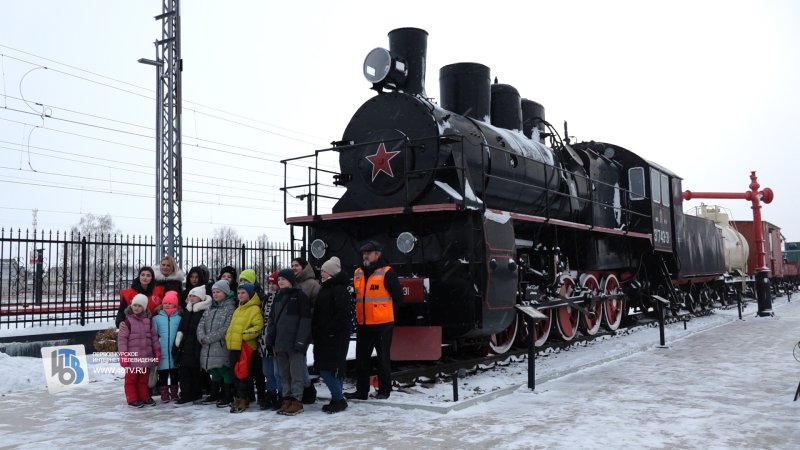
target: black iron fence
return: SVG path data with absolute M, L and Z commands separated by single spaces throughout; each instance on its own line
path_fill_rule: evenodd
M 119 303 L 119 290 L 130 286 L 140 267 L 148 265 L 157 270 L 161 255 L 155 253 L 156 247 L 152 237 L 112 235 L 82 235 L 75 233 L 0 229 L 0 330 L 45 325 L 70 325 L 113 320 Z M 289 243 L 226 241 L 207 239 L 186 239 L 183 244 L 181 259 L 184 273 L 194 266 L 205 265 L 213 278 L 222 267 L 230 265 L 240 271 L 246 268 L 254 269 L 262 286 L 266 286 L 266 280 L 270 272 L 289 266 L 292 257 L 299 255 L 299 247 L 292 248 Z

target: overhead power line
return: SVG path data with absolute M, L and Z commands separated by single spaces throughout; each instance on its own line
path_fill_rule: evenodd
M 264 161 L 279 163 L 284 156 L 267 152 L 263 150 L 246 147 L 215 141 L 200 138 L 193 136 L 184 136 L 184 145 L 221 153 Z M 116 132 L 131 135 L 148 139 L 154 139 L 154 136 L 148 135 L 77 121 L 36 113 L 32 111 L 26 111 L 14 108 L 4 107 L 3 110 L 34 116 L 42 118 L 43 122 L 48 119 L 101 129 L 107 131 Z M 0 118 L 2 120 L 62 133 L 69 134 L 90 139 L 100 140 L 104 142 L 127 146 L 133 148 L 144 150 L 153 153 L 155 150 L 89 136 L 66 131 L 41 125 L 24 122 L 15 121 L 11 119 Z M 199 141 L 208 142 L 228 147 L 260 153 L 255 155 L 237 152 L 195 143 L 193 144 L 187 141 L 186 138 L 190 138 Z M 328 170 L 335 170 L 338 168 L 320 163 L 319 167 Z M 307 167 L 297 162 L 290 162 L 288 165 L 303 168 Z M 274 176 L 279 174 L 273 172 Z M 264 155 L 275 157 L 270 158 Z M 186 157 L 186 159 L 194 159 L 192 158 Z M 36 105 L 42 105 L 37 102 Z
M 286 230 L 287 226 L 282 227 L 261 225 L 253 225 L 223 222 L 209 221 L 201 221 L 183 220 L 184 223 L 189 223 L 215 225 L 226 226 L 252 228 L 261 228 L 281 230 Z M 75 215 L 83 216 L 88 213 L 70 211 L 48 210 L 47 209 L 35 208 L 40 212 L 45 213 Z M 114 215 L 110 216 L 114 219 L 127 219 L 148 221 L 152 221 L 153 217 L 143 217 L 119 215 Z M 22 211 L 30 212 L 32 208 L 20 208 L 0 206 L 0 209 Z
M 141 97 L 151 99 L 155 99 L 155 91 L 152 89 L 107 76 L 72 65 L 54 60 L 8 46 L 0 44 L 0 46 L 24 54 L 86 73 L 108 80 L 145 91 L 150 93 L 146 95 L 101 82 L 46 66 L 34 62 L 2 53 L 0 55 L 28 64 L 76 78 Z M 185 99 L 182 101 L 207 109 L 223 113 L 228 115 L 275 128 L 317 139 L 324 142 L 324 138 L 316 136 L 300 131 L 263 121 L 239 114 L 189 100 Z M 275 134 L 283 137 L 319 147 L 320 145 L 316 143 L 312 143 L 292 137 L 279 134 L 269 130 L 259 129 L 262 131 Z M 188 110 L 225 120 L 227 120 L 192 108 L 183 108 Z M 247 127 L 249 125 L 238 123 Z M 259 130 L 258 127 L 251 127 Z M 234 121 L 230 122 L 239 123 Z
M 58 129 L 42 125 L 33 124 L 26 122 L 0 117 L 0 120 L 46 130 L 75 136 L 102 142 L 154 153 L 155 149 L 141 147 L 120 142 L 81 134 Z M 183 159 L 219 166 L 228 167 L 238 170 L 249 171 L 253 171 L 253 166 L 245 167 L 215 161 L 211 161 L 198 158 L 184 156 Z M 278 162 L 277 160 L 266 158 L 260 158 L 256 156 L 205 146 L 188 144 L 188 145 L 213 151 L 229 155 L 231 154 L 246 157 L 263 161 Z M 261 174 L 282 177 L 283 173 L 271 172 L 265 171 Z M 308 167 L 297 163 L 290 163 L 289 165 L 305 169 Z M 306 181 L 304 178 L 290 177 L 286 178 L 298 181 Z
M 23 144 L 0 140 L 0 144 L 6 144 L 18 146 L 23 148 L 13 148 L 0 145 L 1 149 L 5 149 L 43 157 L 67 161 L 115 170 L 146 175 L 150 176 L 154 176 L 154 171 L 151 165 L 139 164 L 130 162 L 98 157 L 37 146 L 30 145 L 26 146 Z M 201 184 L 232 189 L 242 189 L 241 185 L 236 186 L 224 184 L 220 184 L 218 180 L 210 177 L 209 173 L 198 173 L 184 170 L 183 175 L 195 176 L 202 179 Z M 112 166 L 110 165 L 49 155 L 28 150 L 28 148 L 42 150 L 50 152 L 110 162 L 124 165 L 124 167 Z M 283 186 L 266 184 L 250 180 L 247 181 L 248 191 L 253 186 L 277 189 Z M 151 170 L 147 171 L 133 169 L 129 166 L 146 168 Z
M 45 175 L 56 176 L 108 183 L 112 183 L 149 188 L 153 185 L 140 183 L 117 180 L 104 179 L 100 178 L 83 176 L 72 174 L 68 174 L 38 170 L 34 171 L 26 171 L 24 172 Z M 228 194 L 221 194 L 213 192 L 209 192 L 186 189 L 182 192 L 199 194 L 225 197 L 259 201 L 265 201 L 264 197 L 260 198 Z M 0 169 L 7 170 L 19 171 L 20 169 L 12 167 L 0 166 Z
M 96 189 L 92 189 L 80 186 L 69 185 L 62 183 L 58 185 L 31 182 L 24 178 L 18 177 L 4 176 L 7 178 L 11 178 L 11 180 L 4 180 L 0 179 L 0 183 L 7 183 L 27 185 L 47 188 L 62 189 L 108 194 L 151 199 L 153 198 L 153 194 L 142 194 L 130 192 L 120 192 L 102 190 Z M 259 211 L 268 210 L 266 211 L 282 212 L 283 208 L 272 208 L 257 206 L 252 204 L 246 205 L 242 205 L 209 201 L 183 199 L 182 202 L 239 208 L 244 208 Z M 290 211 L 294 214 L 305 214 L 306 212 L 295 208 Z M 16 180 L 26 180 L 24 181 L 14 181 Z

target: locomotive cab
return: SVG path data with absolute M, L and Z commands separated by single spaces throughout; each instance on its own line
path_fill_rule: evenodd
M 650 190 L 651 196 L 653 245 L 655 250 L 663 252 L 672 252 L 673 248 L 672 205 L 670 193 L 670 175 L 674 175 L 659 167 L 651 163 L 649 170 Z

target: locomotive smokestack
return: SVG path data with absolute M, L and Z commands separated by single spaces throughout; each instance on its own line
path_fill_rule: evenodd
M 532 132 L 534 127 L 538 128 L 540 135 L 540 142 L 544 141 L 543 135 L 545 130 L 545 126 L 543 122 L 545 119 L 545 110 L 542 105 L 534 101 L 527 99 L 522 99 L 521 104 L 523 120 L 523 132 L 528 138 L 532 138 Z
M 456 63 L 441 67 L 439 76 L 441 105 L 444 109 L 488 123 L 490 122 L 491 101 L 490 88 L 490 71 L 489 67 L 476 63 Z
M 416 28 L 399 28 L 388 33 L 391 53 L 404 59 L 408 67 L 408 72 L 403 89 L 406 93 L 426 96 L 425 91 L 426 55 L 428 33 L 424 30 Z
M 521 98 L 517 89 L 510 85 L 504 84 L 491 84 L 491 121 L 492 125 L 505 129 L 522 131 L 522 119 Z

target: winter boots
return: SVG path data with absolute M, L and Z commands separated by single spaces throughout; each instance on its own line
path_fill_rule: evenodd
M 209 395 L 204 398 L 199 402 L 202 404 L 214 404 L 220 400 L 221 395 L 222 383 L 214 382 L 210 385 L 209 391 Z
M 231 405 L 230 409 L 230 413 L 241 413 L 247 410 L 249 406 L 250 400 L 246 397 L 241 398 L 237 397 L 234 397 L 234 400 Z
M 178 405 L 182 405 L 190 403 L 197 404 L 201 404 L 202 400 L 201 399 L 191 398 L 186 396 L 185 397 L 183 392 L 181 392 L 178 399 L 175 403 Z
M 169 388 L 169 394 L 171 401 L 175 401 L 177 402 L 179 398 L 179 386 L 177 385 L 170 385 Z
M 299 401 L 291 397 L 285 399 L 281 409 L 278 410 L 277 413 L 282 415 L 293 416 L 303 412 L 303 404 Z
M 348 392 L 344 393 L 344 397 L 347 399 L 351 399 L 366 400 L 368 399 L 368 393 L 358 392 L 360 391 L 356 391 L 354 392 Z
M 169 385 L 167 386 L 160 386 L 159 389 L 160 396 L 162 403 L 168 403 L 171 401 L 178 401 L 178 385 Z
M 275 410 L 279 409 L 282 405 L 282 400 L 278 393 L 274 391 L 266 391 L 265 395 L 263 399 L 263 403 L 259 404 L 261 410 L 269 410 L 267 409 Z
M 162 403 L 169 403 L 170 401 L 170 397 L 169 386 L 160 386 L 159 388 L 160 396 Z
M 241 413 L 247 410 L 251 401 L 250 398 L 253 397 L 253 387 L 252 380 L 248 379 L 240 380 L 236 378 L 232 386 L 236 392 L 230 407 L 230 413 Z
M 301 400 L 303 404 L 313 404 L 316 400 L 317 392 L 315 387 L 313 383 L 304 388 Z
M 222 408 L 230 406 L 232 401 L 232 384 L 223 384 L 222 389 L 222 396 L 218 400 L 216 404 L 217 408 Z
M 260 409 L 266 409 L 267 397 L 264 385 L 263 386 L 263 382 L 260 386 L 256 385 L 256 394 L 258 402 Z
M 322 411 L 323 411 L 329 414 L 337 413 L 345 410 L 348 405 L 345 399 L 342 399 L 337 401 L 333 400 L 328 404 L 322 407 Z
M 284 397 L 282 401 L 281 405 L 277 411 L 277 414 L 281 414 L 282 415 L 286 409 L 288 409 L 292 402 L 295 401 L 292 397 Z

